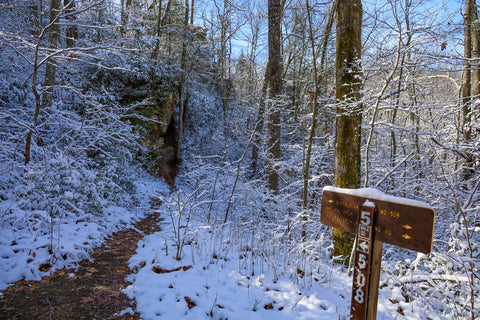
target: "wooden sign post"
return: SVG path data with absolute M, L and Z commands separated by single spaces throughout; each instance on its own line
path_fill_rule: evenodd
M 321 208 L 321 223 L 349 232 L 356 233 L 354 257 L 355 258 L 352 289 L 351 320 L 376 320 L 378 293 L 383 242 L 424 253 L 430 253 L 432 248 L 435 219 L 435 212 L 429 205 L 418 201 L 386 195 L 375 189 L 346 189 L 330 187 L 324 187 Z

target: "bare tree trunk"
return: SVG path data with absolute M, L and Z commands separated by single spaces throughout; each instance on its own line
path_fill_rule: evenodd
M 120 4 L 121 8 L 120 18 L 121 20 L 120 32 L 121 36 L 125 36 L 125 33 L 128 20 L 128 13 L 127 13 L 125 0 L 121 0 Z
M 156 35 L 159 36 L 160 36 L 161 25 L 162 19 L 162 0 L 156 0 L 158 1 L 157 14 L 157 18 Z
M 64 6 L 65 10 L 66 18 L 69 22 L 66 32 L 66 47 L 68 48 L 72 48 L 77 40 L 78 40 L 78 32 L 77 27 L 74 23 L 76 17 L 75 16 L 75 11 L 76 9 L 74 0 L 64 0 Z
M 480 92 L 480 70 L 479 66 L 480 46 L 480 30 L 476 2 L 475 0 L 466 0 L 464 19 L 464 63 L 462 75 L 462 126 L 463 140 L 464 144 L 468 144 L 473 138 L 472 134 L 473 112 L 472 105 L 473 99 L 478 99 Z M 465 154 L 464 177 L 465 181 L 471 177 L 474 159 L 469 153 Z
M 472 20 L 471 25 L 471 36 L 472 48 L 471 55 L 473 64 L 472 69 L 472 92 L 474 99 L 480 99 L 480 23 L 478 17 L 476 1 L 472 0 L 473 2 L 472 16 L 471 19 Z
M 106 4 L 104 1 L 100 1 L 96 6 L 97 10 L 97 22 L 101 25 L 105 22 Z M 97 30 L 96 28 L 96 42 L 101 44 L 102 40 L 104 31 L 102 28 L 98 28 Z M 130 7 L 131 0 L 127 0 L 126 7 Z
M 192 24 L 193 26 L 194 21 L 194 17 L 195 5 L 195 1 L 193 0 L 191 0 L 190 11 L 190 24 Z
M 44 3 L 43 0 L 39 0 L 38 2 L 37 9 L 37 21 L 38 31 L 39 35 L 42 31 L 43 19 L 43 7 Z
M 361 139 L 362 105 L 361 98 L 362 76 L 360 64 L 362 45 L 361 41 L 362 21 L 362 5 L 361 0 L 339 0 L 337 8 L 337 23 L 336 84 L 336 96 L 337 108 L 335 154 L 335 183 L 338 187 L 349 188 L 359 188 L 361 184 Z M 335 257 L 348 258 L 353 245 L 353 235 L 334 228 L 333 235 L 334 247 L 331 254 Z M 348 259 L 338 261 L 346 263 Z
M 229 32 L 231 21 L 229 20 L 228 11 L 229 4 L 228 0 L 224 0 L 220 16 L 221 21 L 220 40 L 220 51 L 218 55 L 219 75 L 220 87 L 221 85 L 222 104 L 225 124 L 227 119 L 228 101 L 229 100 L 228 93 L 229 92 L 227 76 L 227 49 L 228 37 L 227 33 Z
M 48 46 L 50 53 L 57 49 L 58 45 L 59 35 L 59 28 L 58 21 L 61 8 L 61 0 L 52 0 L 51 3 L 50 15 L 50 19 L 51 25 L 49 31 L 49 37 Z M 49 106 L 51 104 L 53 93 L 53 87 L 55 83 L 56 77 L 56 59 L 52 57 L 47 62 L 44 85 L 46 88 L 42 98 L 42 103 L 43 107 Z
M 268 46 L 269 56 L 267 65 L 268 83 L 268 110 L 267 117 L 268 121 L 267 130 L 267 166 L 266 170 L 268 187 L 274 192 L 278 192 L 279 185 L 278 162 L 281 156 L 281 146 L 280 142 L 281 136 L 280 132 L 281 128 L 281 112 L 279 100 L 282 92 L 282 81 L 283 67 L 281 48 L 281 30 L 282 6 L 280 0 L 268 0 Z
M 31 150 L 32 136 L 36 127 L 41 108 L 51 105 L 53 90 L 53 85 L 55 84 L 56 72 L 56 63 L 54 58 L 52 56 L 47 62 L 46 72 L 44 84 L 47 88 L 45 92 L 41 95 L 37 88 L 38 71 L 39 65 L 38 66 L 39 53 L 42 40 L 48 29 L 49 39 L 49 55 L 58 47 L 59 28 L 58 24 L 61 2 L 60 0 L 51 0 L 50 19 L 50 23 L 41 32 L 35 48 L 34 69 L 32 76 L 32 88 L 35 98 L 35 108 L 32 121 L 32 128 L 27 132 L 24 156 L 24 164 L 27 165 L 31 159 Z
M 166 4 L 165 10 L 161 18 L 161 23 L 160 21 L 161 26 L 162 26 L 166 25 L 167 21 L 167 20 L 169 16 L 171 5 L 172 0 L 168 0 Z
M 259 152 L 262 139 L 262 133 L 264 122 L 265 100 L 261 98 L 259 105 L 259 109 L 257 115 L 257 120 L 255 123 L 255 134 L 252 149 L 251 176 L 252 178 L 256 176 L 257 172 Z M 255 60 L 260 32 L 260 23 L 252 21 L 252 33 L 251 52 L 250 50 L 248 77 L 249 81 L 248 88 L 248 92 L 256 92 L 257 86 L 255 66 Z M 264 77 L 264 81 L 261 90 L 261 97 L 265 97 L 267 89 L 267 84 L 266 80 L 268 77 L 265 73 Z
M 177 160 L 181 159 L 181 143 L 184 133 L 184 125 L 186 105 L 185 89 L 185 85 L 187 69 L 187 63 L 186 59 L 187 49 L 187 37 L 189 17 L 189 1 L 185 0 L 185 8 L 184 31 L 184 37 L 182 47 L 182 56 L 181 60 L 182 72 L 179 91 L 180 95 L 179 100 L 179 127 L 178 131 L 177 152 L 176 156 Z
M 157 37 L 155 46 L 152 52 L 152 59 L 158 60 L 160 51 L 160 38 L 162 34 L 162 27 L 166 25 L 168 21 L 169 15 L 170 17 L 170 12 L 172 0 L 168 0 L 165 6 L 164 10 L 162 10 L 162 0 L 158 0 L 158 12 L 156 28 L 156 35 Z M 170 41 L 167 41 L 169 48 L 169 52 L 170 50 L 170 45 L 171 47 Z M 168 35 L 168 38 L 170 38 L 170 35 Z
M 464 62 L 462 78 L 462 98 L 463 124 L 462 122 L 464 140 L 466 141 L 470 140 L 471 131 L 470 128 L 470 123 L 472 91 L 472 67 L 471 63 L 472 53 L 472 25 L 474 14 L 476 11 L 475 0 L 467 0 L 465 9 L 464 22 Z
M 251 167 L 252 177 L 254 177 L 257 171 L 259 154 L 260 152 L 260 147 L 262 144 L 262 133 L 264 125 L 265 111 L 265 98 L 260 101 L 257 119 L 254 130 L 255 130 L 255 134 L 252 153 L 252 162 Z M 268 69 L 266 69 L 264 78 L 266 79 L 263 83 L 261 95 L 262 97 L 266 97 L 267 90 L 268 86 L 267 80 L 269 76 L 268 75 Z
M 317 61 L 317 56 L 315 48 L 315 37 L 312 25 L 311 16 L 311 9 L 308 0 L 306 2 L 309 37 L 312 51 L 313 65 L 315 84 L 315 89 L 313 98 L 312 125 L 308 138 L 306 155 L 304 167 L 304 177 L 303 200 L 303 209 L 307 209 L 309 172 L 310 170 L 311 155 L 316 126 L 318 110 L 318 99 L 320 92 L 320 83 L 321 79 L 320 75 L 323 74 L 327 48 L 330 34 L 333 26 L 334 18 L 337 4 L 337 0 L 334 1 L 330 10 L 328 17 L 327 24 L 325 28 L 323 39 L 321 46 L 320 70 L 317 70 L 316 59 Z
M 409 60 L 409 54 L 407 57 L 407 51 L 410 47 L 413 34 L 411 31 L 410 17 L 407 13 L 404 18 L 405 22 L 406 30 L 406 42 L 404 46 L 407 50 L 403 49 L 401 53 L 401 60 L 399 66 L 398 82 L 396 87 L 395 102 L 394 107 L 392 113 L 391 123 L 394 128 L 397 118 L 398 110 L 400 106 L 400 100 L 402 89 L 404 82 L 404 72 L 406 64 L 406 60 Z M 396 131 L 392 128 L 390 133 L 391 139 L 391 152 L 390 157 L 391 167 L 395 168 L 397 164 L 397 142 Z M 399 38 L 403 39 L 403 35 L 401 33 Z M 412 5 L 410 1 L 407 5 L 408 6 Z M 394 183 L 394 179 L 392 179 L 392 184 Z M 411 12 L 408 9 L 407 12 Z M 399 18 L 397 21 L 401 21 Z M 400 27 L 399 30 L 403 30 Z M 397 52 L 400 54 L 400 51 Z

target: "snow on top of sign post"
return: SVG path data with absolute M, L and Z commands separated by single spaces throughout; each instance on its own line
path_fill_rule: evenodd
M 322 191 L 328 191 L 332 192 L 345 194 L 353 196 L 366 198 L 372 201 L 377 200 L 389 202 L 392 202 L 409 206 L 423 207 L 429 209 L 433 209 L 430 205 L 425 202 L 411 199 L 387 195 L 380 190 L 373 188 L 365 188 L 353 189 L 341 188 L 330 186 L 325 186 Z
M 366 200 L 363 205 L 365 207 L 374 208 L 376 207 L 375 203 L 369 200 Z

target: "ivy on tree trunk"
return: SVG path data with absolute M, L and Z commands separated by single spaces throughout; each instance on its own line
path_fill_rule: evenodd
M 343 188 L 359 188 L 361 184 L 361 138 L 362 106 L 361 98 L 362 76 L 360 63 L 361 57 L 362 4 L 360 0 L 339 0 L 337 6 L 337 23 L 336 34 L 337 38 L 336 69 L 336 99 L 337 107 L 335 153 L 335 185 Z M 335 257 L 341 257 L 338 262 L 346 262 L 353 245 L 353 235 L 334 228 L 333 235 L 334 247 L 331 254 Z

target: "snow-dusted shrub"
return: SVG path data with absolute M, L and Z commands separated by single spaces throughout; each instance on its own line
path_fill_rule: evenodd
M 28 171 L 23 174 L 23 180 L 16 189 L 19 207 L 24 210 L 42 210 L 48 212 L 52 217 L 79 216 L 86 214 L 99 215 L 103 214 L 103 208 L 110 203 L 126 204 L 131 200 L 129 194 L 134 190 L 125 190 L 122 186 L 121 179 L 118 175 L 116 168 L 110 164 L 99 169 L 86 167 L 85 163 L 71 157 L 59 155 L 58 157 L 48 161 L 47 168 L 40 164 L 30 166 Z
M 397 262 L 391 273 L 384 268 L 386 272 L 382 278 L 384 282 L 389 284 L 391 292 L 390 301 L 398 301 L 403 305 L 408 304 L 429 319 L 475 319 L 479 317 L 480 291 L 480 282 L 478 277 L 479 261 L 478 239 L 474 239 L 476 243 L 472 259 L 470 253 L 466 254 L 462 249 L 456 251 L 455 246 L 446 252 L 433 251 L 430 255 L 417 254 L 416 258 Z M 466 247 L 465 239 L 461 240 L 455 236 L 452 240 L 458 245 Z

